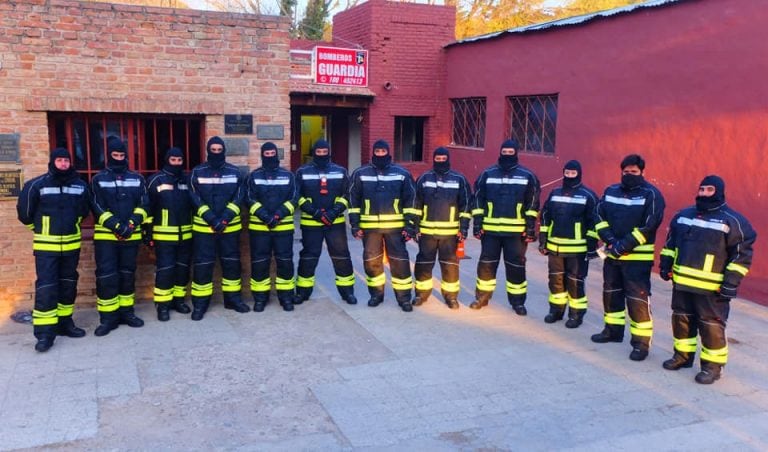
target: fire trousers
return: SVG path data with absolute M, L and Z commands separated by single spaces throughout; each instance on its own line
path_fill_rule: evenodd
M 604 321 L 614 337 L 623 337 L 625 325 L 625 307 L 629 314 L 630 321 L 631 345 L 641 350 L 649 351 L 653 329 L 650 301 L 651 290 L 650 275 L 653 262 L 647 261 L 621 261 L 609 258 L 604 261 L 603 272 L 604 283 L 603 290 Z
M 251 275 L 250 286 L 255 302 L 260 303 L 268 302 L 271 287 L 270 268 L 272 256 L 276 259 L 276 276 L 275 283 L 278 299 L 281 304 L 293 303 L 295 286 L 293 256 L 293 230 L 281 232 L 265 232 L 249 231 L 250 241 L 251 267 Z
M 363 255 L 366 280 L 371 297 L 380 299 L 384 298 L 384 287 L 386 279 L 383 267 L 383 255 L 385 246 L 389 262 L 392 281 L 392 285 L 396 300 L 400 304 L 411 301 L 411 291 L 413 283 L 407 249 L 400 230 L 368 230 L 364 231 L 363 244 L 364 250 Z
M 154 294 L 154 301 L 157 303 L 167 303 L 176 298 L 184 298 L 186 294 L 186 287 L 189 282 L 190 270 L 190 264 L 192 252 L 192 240 L 184 240 L 176 242 L 166 241 L 155 241 L 156 267 Z
M 697 344 L 697 332 L 701 337 L 702 346 L 700 356 L 702 368 L 712 364 L 722 366 L 726 364 L 728 356 L 728 349 L 725 331 L 730 308 L 729 300 L 714 293 L 702 294 L 683 291 L 675 288 L 672 297 L 672 324 L 675 353 L 687 358 L 695 355 Z
M 210 303 L 210 299 L 213 293 L 213 275 L 215 262 L 218 254 L 220 260 L 222 272 L 222 290 L 225 303 L 231 303 L 236 304 L 241 302 L 241 266 L 239 245 L 240 241 L 240 230 L 232 232 L 216 234 L 193 231 L 194 258 L 193 263 L 193 279 L 191 289 L 191 299 L 194 307 L 198 309 L 206 309 Z
M 35 255 L 36 274 L 34 308 L 32 314 L 32 320 L 35 337 L 39 339 L 46 336 L 56 336 L 58 324 L 72 317 L 77 289 L 78 274 L 77 269 L 80 254 L 80 250 L 76 250 L 67 254 L 43 254 Z
M 137 266 L 137 258 L 140 241 L 130 241 L 94 240 L 96 268 L 96 283 L 97 309 L 101 315 L 102 319 L 110 319 L 115 316 L 120 308 L 133 310 L 135 294 L 135 274 Z
M 477 269 L 476 300 L 487 303 L 496 288 L 496 274 L 503 249 L 506 274 L 506 289 L 509 303 L 513 306 L 523 306 L 526 300 L 527 286 L 525 269 L 527 244 L 521 235 L 492 235 L 487 233 L 482 236 L 481 243 L 481 254 L 478 262 Z
M 425 300 L 430 294 L 433 288 L 432 272 L 436 259 L 439 259 L 441 274 L 441 292 L 445 300 L 456 300 L 460 289 L 459 280 L 459 263 L 456 254 L 459 238 L 455 235 L 448 236 L 442 235 L 422 235 L 419 241 L 419 251 L 417 255 L 414 270 L 416 294 L 420 299 Z
M 297 274 L 297 293 L 308 299 L 313 290 L 315 282 L 315 272 L 322 250 L 323 241 L 325 241 L 334 270 L 336 287 L 342 299 L 346 299 L 350 295 L 354 294 L 354 285 L 355 279 L 347 239 L 345 223 L 330 226 L 316 227 L 302 227 L 302 245 Z
M 567 256 L 558 256 L 550 254 L 548 258 L 549 286 L 549 301 L 550 313 L 561 316 L 565 313 L 566 305 L 569 309 L 569 318 L 581 319 L 587 310 L 588 302 L 584 285 L 588 270 L 588 261 L 585 255 Z

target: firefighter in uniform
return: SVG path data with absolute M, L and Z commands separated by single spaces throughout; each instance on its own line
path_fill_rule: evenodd
M 664 368 L 670 370 L 692 367 L 697 345 L 697 332 L 701 337 L 701 371 L 695 376 L 695 381 L 702 384 L 711 384 L 720 378 L 723 366 L 727 363 L 728 351 L 725 329 L 729 313 L 729 300 L 737 295 L 737 289 L 742 279 L 749 270 L 752 258 L 752 247 L 756 239 L 756 233 L 746 218 L 725 204 L 725 182 L 715 174 L 704 178 L 700 185 L 695 205 L 681 210 L 671 221 L 666 243 L 661 253 L 660 273 L 663 280 L 673 280 L 672 308 L 672 325 L 674 340 L 674 356 L 662 364 Z
M 355 279 L 346 235 L 344 211 L 349 207 L 347 196 L 349 184 L 349 177 L 346 169 L 332 162 L 329 144 L 323 139 L 316 141 L 312 148 L 313 161 L 297 169 L 296 177 L 299 193 L 299 204 L 301 211 L 302 249 L 300 255 L 297 275 L 296 304 L 300 304 L 311 296 L 315 281 L 315 272 L 322 249 L 323 241 L 327 244 L 328 252 L 336 275 L 335 280 L 340 297 L 349 304 L 356 304 L 357 300 L 354 294 Z
M 605 243 L 608 255 L 603 264 L 603 299 L 605 328 L 599 333 L 591 336 L 591 340 L 597 343 L 622 342 L 625 328 L 625 307 L 629 314 L 632 351 L 629 356 L 630 360 L 641 361 L 648 356 L 653 328 L 650 304 L 651 287 L 650 275 L 654 259 L 654 247 L 656 232 L 663 218 L 665 203 L 659 190 L 643 178 L 645 162 L 638 154 L 631 154 L 623 159 L 620 166 L 622 171 L 621 183 L 608 186 L 598 204 L 598 223 L 595 228 L 601 239 Z
M 532 172 L 518 163 L 519 143 L 512 138 L 502 143 L 498 163 L 488 168 L 480 175 L 475 183 L 475 196 L 472 213 L 474 219 L 473 226 L 473 235 L 482 241 L 481 252 L 477 268 L 476 300 L 469 307 L 473 309 L 480 309 L 487 305 L 496 287 L 496 274 L 503 249 L 506 272 L 506 285 L 508 301 L 516 313 L 521 316 L 527 315 L 525 304 L 527 292 L 527 284 L 525 270 L 527 244 L 536 240 L 535 225 L 538 214 L 540 189 L 539 181 Z
M 192 205 L 188 188 L 188 175 L 183 172 L 184 156 L 181 149 L 174 147 L 168 150 L 165 155 L 165 163 L 162 169 L 148 180 L 148 190 L 150 201 L 150 218 L 144 226 L 146 235 L 154 246 L 156 257 L 156 268 L 154 294 L 158 320 L 168 322 L 170 307 L 181 314 L 188 314 L 191 310 L 185 303 L 186 289 L 189 279 L 192 250 Z
M 275 285 L 278 299 L 284 311 L 293 311 L 295 284 L 293 258 L 294 211 L 298 197 L 294 174 L 280 167 L 276 144 L 267 141 L 261 147 L 262 166 L 249 175 L 247 183 L 247 202 L 250 214 L 249 233 L 250 238 L 251 272 L 250 286 L 254 299 L 254 311 L 262 312 L 268 302 L 271 285 L 270 276 L 270 265 L 273 254 L 276 261 L 276 274 Z
M 250 308 L 241 300 L 241 287 L 240 236 L 242 228 L 240 209 L 243 194 L 241 177 L 237 167 L 226 162 L 226 150 L 224 141 L 217 135 L 207 141 L 207 161 L 195 167 L 190 174 L 190 194 L 194 210 L 193 221 L 193 279 L 191 289 L 191 297 L 193 308 L 191 319 L 195 321 L 202 320 L 209 306 L 213 290 L 213 272 L 217 253 L 220 260 L 222 272 L 222 287 L 224 307 L 240 313 L 250 312 Z
M 134 328 L 143 326 L 144 322 L 134 314 L 135 292 L 135 278 L 138 250 L 141 243 L 141 225 L 148 216 L 149 202 L 144 177 L 128 169 L 128 159 L 125 145 L 120 138 L 113 136 L 107 140 L 108 166 L 91 180 L 91 202 L 95 220 L 94 233 L 94 242 L 96 266 L 96 284 L 97 306 L 100 316 L 100 324 L 93 333 L 97 336 L 104 336 L 121 324 L 126 324 Z
M 581 325 L 588 305 L 584 284 L 588 271 L 588 259 L 596 257 L 596 246 L 598 237 L 594 229 L 597 219 L 596 213 L 597 195 L 591 190 L 582 184 L 582 171 L 580 163 L 574 159 L 564 165 L 562 187 L 553 189 L 543 206 L 541 216 L 539 251 L 544 255 L 548 255 L 549 291 L 549 312 L 543 320 L 547 323 L 554 323 L 562 319 L 568 306 L 568 319 L 564 325 L 568 328 L 576 328 Z
M 68 149 L 56 148 L 51 153 L 47 173 L 33 179 L 24 184 L 17 203 L 18 219 L 33 231 L 33 253 L 35 257 L 36 274 L 34 306 L 32 323 L 37 342 L 34 348 L 39 352 L 45 352 L 52 346 L 57 335 L 77 338 L 85 336 L 85 331 L 75 326 L 72 317 L 77 290 L 78 274 L 77 270 L 81 245 L 80 223 L 89 211 L 87 185 L 80 178 L 72 165 Z
M 413 283 L 406 244 L 416 233 L 413 219 L 418 213 L 413 207 L 415 194 L 414 183 L 409 172 L 402 167 L 391 162 L 389 143 L 383 140 L 377 140 L 373 146 L 372 163 L 362 166 L 353 172 L 351 177 L 349 218 L 353 237 L 363 240 L 364 253 L 363 257 L 367 283 L 370 295 L 368 305 L 372 308 L 383 302 L 385 278 L 383 264 L 384 246 L 389 259 L 392 278 L 392 285 L 397 302 L 403 311 L 408 312 L 412 311 L 411 290 Z
M 414 307 L 426 302 L 433 288 L 432 271 L 438 254 L 442 277 L 441 290 L 446 305 L 451 309 L 458 309 L 459 275 L 459 263 L 456 253 L 458 243 L 467 239 L 470 218 L 471 189 L 468 180 L 458 172 L 451 170 L 449 151 L 443 147 L 438 147 L 433 154 L 433 169 L 424 173 L 416 182 L 416 199 L 414 207 L 421 216 L 417 219 L 419 252 L 417 256 L 414 270 L 416 295 L 413 302 Z

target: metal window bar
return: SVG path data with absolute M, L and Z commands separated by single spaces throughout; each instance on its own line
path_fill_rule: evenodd
M 486 98 L 461 98 L 459 99 L 451 99 L 453 114 L 452 141 L 456 145 L 481 148 L 484 147 L 484 143 L 486 122 Z
M 544 154 L 555 154 L 558 94 L 551 95 L 515 96 L 507 97 L 507 109 L 506 122 L 507 138 L 515 138 L 520 144 L 523 151 Z

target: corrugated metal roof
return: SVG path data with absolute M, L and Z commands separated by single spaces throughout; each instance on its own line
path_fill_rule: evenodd
M 452 46 L 458 44 L 478 41 L 495 38 L 508 33 L 524 33 L 532 31 L 544 30 L 555 27 L 578 25 L 598 18 L 633 12 L 645 8 L 651 8 L 673 3 L 677 3 L 685 0 L 649 0 L 642 3 L 635 4 L 578 16 L 574 16 L 558 20 L 509 29 L 487 34 L 472 37 L 457 41 L 447 45 L 446 47 Z

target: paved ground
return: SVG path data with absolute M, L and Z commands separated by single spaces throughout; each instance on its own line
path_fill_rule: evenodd
M 92 336 L 98 318 L 94 309 L 77 309 L 75 319 L 90 332 L 84 339 L 59 338 L 51 352 L 35 353 L 30 327 L 0 320 L 0 450 L 41 447 L 54 450 L 475 450 L 768 450 L 768 362 L 764 355 L 768 341 L 768 308 L 734 299 L 729 331 L 731 358 L 724 379 L 710 387 L 694 384 L 695 368 L 670 373 L 660 367 L 672 351 L 668 284 L 654 278 L 655 339 L 649 359 L 640 363 L 628 361 L 629 343 L 596 345 L 588 337 L 601 329 L 599 262 L 594 262 L 588 289 L 591 309 L 582 328 L 567 331 L 562 322 L 547 326 L 542 320 L 547 311 L 545 259 L 530 249 L 528 318 L 516 317 L 499 290 L 490 307 L 477 312 L 469 310 L 480 243 L 470 239 L 467 254 L 473 258 L 462 262 L 462 308 L 452 312 L 435 298 L 409 315 L 399 310 L 389 291 L 384 305 L 369 309 L 361 273 L 356 288 L 362 303 L 351 307 L 338 300 L 328 259 L 323 256 L 314 299 L 287 314 L 273 302 L 264 313 L 237 314 L 216 304 L 201 323 L 175 313 L 169 323 L 156 322 L 152 303 L 142 303 L 137 309 L 147 322 L 142 330 L 122 327 L 102 339 Z M 362 271 L 360 243 L 352 242 L 356 271 Z

